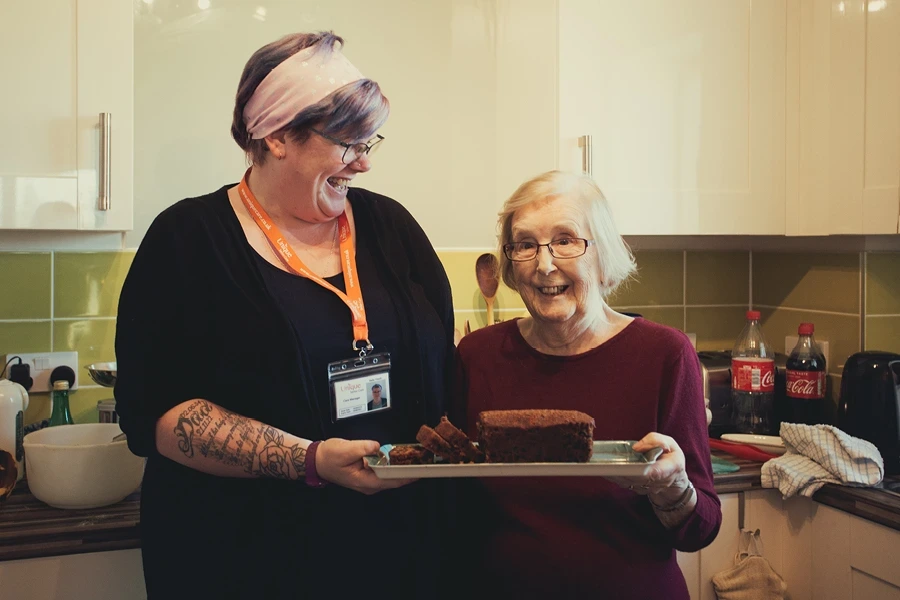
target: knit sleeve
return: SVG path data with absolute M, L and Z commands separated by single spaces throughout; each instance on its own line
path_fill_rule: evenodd
M 183 271 L 184 256 L 181 252 L 177 226 L 178 216 L 171 208 L 158 216 L 147 232 L 135 256 L 122 288 L 118 308 L 115 347 L 118 371 L 114 394 L 121 428 L 126 433 L 129 447 L 135 455 L 148 456 L 156 453 L 155 432 L 156 421 L 168 410 L 191 397 L 188 369 L 172 367 L 178 357 L 188 361 L 193 352 L 187 343 L 189 327 L 182 309 L 189 286 Z
M 454 370 L 453 361 L 455 353 L 454 342 L 454 316 L 451 290 L 448 276 L 428 236 L 412 215 L 399 203 L 393 202 L 393 208 L 396 213 L 395 217 L 406 239 L 409 251 L 410 277 L 421 286 L 429 302 L 433 306 L 442 322 L 446 343 L 445 349 L 447 360 L 444 370 L 444 390 L 451 391 Z
M 664 397 L 659 416 L 660 432 L 675 439 L 685 455 L 686 472 L 697 492 L 697 505 L 690 517 L 679 527 L 666 533 L 671 536 L 672 546 L 678 551 L 695 552 L 707 546 L 716 538 L 722 519 L 720 502 L 714 487 L 702 388 L 702 377 L 698 358 L 689 341 L 685 338 L 677 355 L 668 371 L 663 389 Z

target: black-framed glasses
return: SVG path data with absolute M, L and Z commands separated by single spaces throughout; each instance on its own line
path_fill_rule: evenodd
M 361 142 L 353 144 L 341 141 L 314 128 L 310 128 L 311 131 L 333 143 L 342 147 L 345 149 L 342 158 L 343 164 L 349 164 L 364 155 L 370 155 L 379 147 L 380 143 L 384 140 L 383 136 L 376 134 L 375 138 L 367 142 Z
M 588 247 L 593 245 L 595 241 L 582 238 L 565 238 L 542 244 L 528 241 L 507 243 L 503 247 L 504 253 L 509 260 L 516 262 L 530 261 L 536 258 L 541 247 L 547 247 L 552 257 L 563 259 L 580 257 L 585 254 Z

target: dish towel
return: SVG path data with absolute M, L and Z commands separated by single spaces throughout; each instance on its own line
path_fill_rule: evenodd
M 768 461 L 761 467 L 762 488 L 778 488 L 786 499 L 797 494 L 810 497 L 824 485 L 830 483 L 859 487 L 874 486 L 882 480 L 884 475 L 884 465 L 882 455 L 872 443 L 849 435 L 835 427 L 827 425 L 807 425 L 791 423 L 782 423 L 780 433 L 787 450 L 783 456 Z

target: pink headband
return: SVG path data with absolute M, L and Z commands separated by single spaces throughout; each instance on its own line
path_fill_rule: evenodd
M 252 139 L 260 139 L 286 126 L 303 109 L 318 102 L 342 86 L 360 80 L 364 77 L 336 47 L 331 52 L 319 50 L 315 45 L 298 52 L 284 61 L 271 71 L 257 87 L 244 109 L 243 119 Z

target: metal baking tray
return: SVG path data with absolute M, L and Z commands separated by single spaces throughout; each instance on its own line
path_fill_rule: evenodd
M 626 476 L 643 476 L 662 453 L 662 448 L 654 448 L 643 453 L 635 452 L 631 447 L 637 442 L 630 440 L 612 440 L 608 441 L 593 441 L 593 455 L 588 463 L 507 463 L 453 464 L 437 461 L 432 464 L 412 465 L 390 465 L 387 457 L 393 445 L 383 445 L 379 456 L 368 456 L 364 459 L 378 477 L 384 479 L 420 478 L 483 477 L 585 476 Z M 398 444 L 415 446 L 419 444 Z

